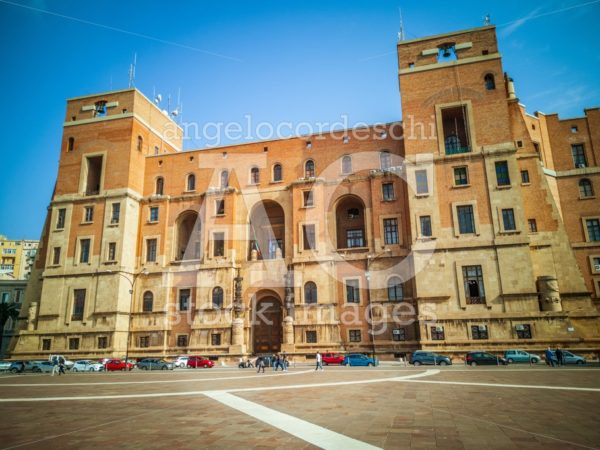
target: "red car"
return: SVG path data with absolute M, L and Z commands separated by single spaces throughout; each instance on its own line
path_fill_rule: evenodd
M 322 361 L 324 365 L 334 364 L 338 364 L 340 365 L 342 364 L 344 360 L 344 356 L 339 354 L 333 353 L 323 353 L 322 356 Z
M 187 368 L 196 368 L 200 367 L 207 368 L 212 368 L 214 365 L 213 361 L 211 361 L 201 356 L 190 356 L 188 359 L 187 364 Z
M 123 361 L 119 359 L 111 359 L 107 361 L 106 360 L 105 367 L 107 371 L 123 371 L 127 370 L 131 371 L 134 367 L 134 364 L 130 362 L 126 363 Z

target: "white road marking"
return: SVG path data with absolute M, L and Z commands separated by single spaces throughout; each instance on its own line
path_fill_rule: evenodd
M 521 388 L 532 389 L 563 390 L 573 391 L 594 392 L 600 392 L 600 388 L 590 388 L 578 387 L 558 386 L 536 385 L 504 384 L 498 383 L 463 382 L 451 381 L 418 380 L 413 380 L 400 377 L 393 380 L 400 381 L 419 383 L 454 385 L 476 386 L 489 387 Z
M 275 410 L 230 394 L 224 391 L 207 391 L 205 395 L 229 407 L 292 435 L 300 439 L 318 447 L 328 449 L 376 449 L 380 448 L 352 438 L 287 414 Z

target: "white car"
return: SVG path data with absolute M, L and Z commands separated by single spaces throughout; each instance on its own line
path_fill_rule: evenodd
M 174 365 L 175 367 L 184 368 L 186 368 L 189 357 L 187 356 L 180 356 L 175 360 Z
M 8 361 L 2 360 L 4 361 L 0 361 L 0 371 L 8 371 L 11 365 L 12 361 Z
M 70 371 L 77 372 L 79 371 L 84 372 L 95 372 L 104 371 L 105 369 L 104 365 L 96 361 L 90 360 L 80 360 L 75 362 Z

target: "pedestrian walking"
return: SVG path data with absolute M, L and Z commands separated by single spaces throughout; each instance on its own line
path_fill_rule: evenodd
M 257 373 L 260 373 L 262 371 L 263 374 L 265 371 L 265 362 L 263 358 L 262 357 L 258 357 L 256 361 L 257 371 Z
M 551 349 L 548 347 L 545 352 L 546 362 L 548 364 L 552 367 L 555 367 L 554 356 L 554 355 Z
M 285 372 L 287 372 L 288 368 L 288 364 L 287 355 L 284 353 L 282 357 L 282 370 Z
M 316 364 L 315 371 L 319 370 L 323 371 L 322 356 L 319 351 L 317 351 L 316 356 Z
M 557 348 L 555 353 L 557 361 L 557 365 L 560 366 L 564 365 L 563 364 L 563 353 L 561 349 L 559 348 Z
M 59 366 L 57 357 L 53 357 L 52 359 L 53 367 L 52 369 L 51 376 L 54 376 L 55 374 L 59 374 Z

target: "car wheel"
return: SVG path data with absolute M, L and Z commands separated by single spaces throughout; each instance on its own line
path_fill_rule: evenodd
M 167 366 L 163 366 L 162 365 L 161 370 L 167 370 Z
M 531 361 L 532 364 L 537 364 L 541 361 L 540 360 L 536 358 L 532 358 Z
M 15 368 L 11 368 L 13 369 L 10 369 L 10 372 L 14 374 L 18 372 L 19 371 Z
M 35 366 L 32 370 L 32 372 L 36 373 L 40 373 L 43 371 L 40 368 L 36 367 Z
M 447 362 L 445 361 L 440 361 L 439 364 L 441 366 L 446 366 L 447 364 Z
M 368 363 L 368 367 L 372 367 L 373 365 L 373 363 Z
M 203 365 L 204 368 L 208 368 L 208 365 L 206 364 Z
M 73 373 L 74 372 L 77 372 L 79 370 L 76 368 L 72 368 Z
M 575 363 L 578 365 L 583 365 L 584 363 L 584 361 L 580 360 L 579 360 Z
M 419 361 L 414 361 L 413 364 L 415 366 L 420 366 L 421 364 L 421 362 Z
M 510 364 L 512 364 L 514 362 L 512 358 L 510 358 L 506 361 Z
M 476 367 L 477 366 L 477 362 L 473 361 L 469 364 L 473 367 Z
M 90 367 L 89 370 L 89 372 L 93 372 L 96 370 L 92 367 Z M 75 371 L 76 371 L 76 369 L 72 369 Z

